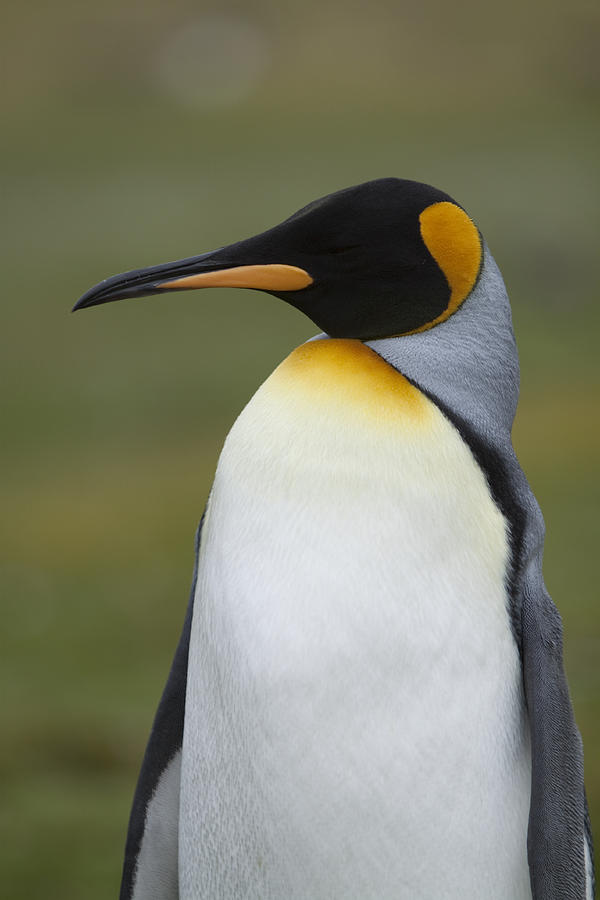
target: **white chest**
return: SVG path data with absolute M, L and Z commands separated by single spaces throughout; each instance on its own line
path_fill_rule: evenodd
M 190 648 L 183 757 L 180 839 L 180 889 L 183 900 L 201 898 L 503 898 L 529 898 L 526 846 L 530 767 L 519 661 L 507 614 L 505 582 L 508 548 L 505 524 L 466 445 L 438 409 L 366 347 L 354 341 L 318 341 L 297 350 L 260 389 L 233 427 L 221 456 L 204 527 Z

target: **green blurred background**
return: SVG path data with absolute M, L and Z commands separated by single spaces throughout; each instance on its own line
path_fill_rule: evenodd
M 4 896 L 16 898 L 116 897 L 127 816 L 143 748 L 182 621 L 191 577 L 193 534 L 204 505 L 221 443 L 237 412 L 280 359 L 316 329 L 297 312 L 265 294 L 225 291 L 115 304 L 70 317 L 68 308 L 87 287 L 114 272 L 198 253 L 262 230 L 323 193 L 375 177 L 397 175 L 433 183 L 456 197 L 476 217 L 502 269 L 512 298 L 522 365 L 522 391 L 514 443 L 548 522 L 545 579 L 565 619 L 567 667 L 579 724 L 584 736 L 591 814 L 600 817 L 600 610 L 597 603 L 598 427 L 597 415 L 598 237 L 598 7 L 586 0 L 447 4 L 440 1 L 357 3 L 267 0 L 211 3 L 33 1 L 3 10 L 2 257 L 2 599 L 3 603 L 0 852 Z

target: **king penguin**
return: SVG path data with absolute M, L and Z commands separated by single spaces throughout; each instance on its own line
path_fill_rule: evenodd
M 197 539 L 193 588 L 182 634 L 144 758 L 130 819 L 121 892 L 122 900 L 588 900 L 594 896 L 592 845 L 584 791 L 582 749 L 563 668 L 561 620 L 542 579 L 543 518 L 510 443 L 518 396 L 519 372 L 509 302 L 499 270 L 471 217 L 450 196 L 426 184 L 386 177 L 342 190 L 318 200 L 258 236 L 201 255 L 108 278 L 84 294 L 76 310 L 125 298 L 226 285 L 267 291 L 304 312 L 323 332 L 294 351 L 261 386 L 236 421 L 224 444 Z

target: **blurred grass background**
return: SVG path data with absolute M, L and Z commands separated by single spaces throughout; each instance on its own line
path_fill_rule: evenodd
M 87 287 L 113 272 L 188 256 L 258 232 L 323 193 L 377 176 L 396 175 L 434 183 L 456 197 L 476 217 L 505 275 L 513 305 L 522 365 L 521 403 L 515 430 L 515 446 L 545 514 L 548 530 L 544 574 L 565 621 L 568 675 L 585 747 L 591 814 L 600 817 L 600 613 L 597 593 L 598 449 L 598 118 L 598 8 L 585 0 L 446 4 L 436 0 L 420 3 L 253 0 L 202 3 L 107 1 L 101 4 L 35 1 L 5 8 L 1 43 L 3 64 L 2 253 L 2 602 L 3 606 L 0 861 L 5 896 L 15 899 L 116 897 L 129 806 L 145 741 L 182 622 L 192 569 L 193 534 L 204 505 L 222 440 L 240 408 L 281 358 L 316 329 L 297 312 L 265 294 L 220 291 L 111 305 L 70 317 L 68 308 Z

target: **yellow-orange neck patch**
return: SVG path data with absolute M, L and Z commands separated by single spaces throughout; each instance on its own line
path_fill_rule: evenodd
M 429 206 L 419 215 L 420 231 L 424 243 L 446 278 L 451 291 L 449 303 L 445 310 L 433 320 L 409 333 L 414 333 L 426 330 L 444 321 L 456 311 L 469 294 L 474 286 L 480 270 L 483 252 L 481 238 L 475 225 L 464 211 L 452 202 L 442 201 Z
M 423 424 L 430 418 L 431 402 L 401 374 L 361 341 L 353 339 L 322 339 L 305 343 L 292 352 L 276 370 L 268 381 L 285 388 L 292 385 L 297 397 L 300 391 L 307 397 L 312 407 L 316 408 L 323 404 L 332 415 L 337 410 L 369 419 L 371 426 L 378 424 L 384 426 L 401 421 Z

